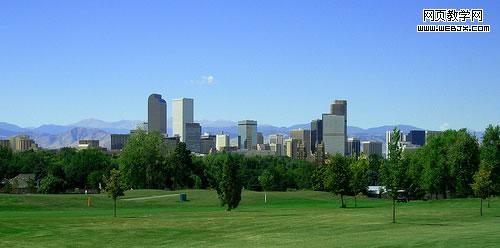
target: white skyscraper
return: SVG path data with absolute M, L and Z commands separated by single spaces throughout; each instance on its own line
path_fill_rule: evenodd
M 174 99 L 172 104 L 173 124 L 173 136 L 179 136 L 181 142 L 185 142 L 186 131 L 186 123 L 194 123 L 194 108 L 193 99 L 189 98 L 182 98 L 180 99 Z
M 222 151 L 226 148 L 230 146 L 230 139 L 228 135 L 226 134 L 217 134 L 216 137 L 216 148 L 218 151 Z

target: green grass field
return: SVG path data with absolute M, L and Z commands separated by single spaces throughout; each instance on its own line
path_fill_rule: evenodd
M 93 195 L 93 207 L 86 207 L 86 197 L 82 195 L 0 195 L 0 247 L 150 247 L 154 246 L 173 247 L 185 246 L 192 247 L 218 246 L 223 247 L 258 247 L 262 246 L 307 247 L 500 247 L 500 199 L 491 199 L 491 208 L 485 208 L 484 217 L 479 216 L 479 199 L 460 199 L 412 202 L 398 205 L 396 225 L 391 223 L 391 201 L 375 199 L 358 199 L 358 208 L 353 208 L 353 199 L 348 199 L 349 208 L 341 210 L 339 200 L 329 193 L 308 191 L 267 193 L 268 203 L 264 205 L 264 193 L 244 191 L 240 205 L 235 211 L 227 212 L 219 206 L 215 191 L 187 190 L 189 202 L 179 202 L 179 196 L 133 201 L 118 200 L 118 217 L 112 218 L 112 201 L 105 195 Z M 127 193 L 122 199 L 179 193 L 177 192 L 148 190 L 135 190 Z

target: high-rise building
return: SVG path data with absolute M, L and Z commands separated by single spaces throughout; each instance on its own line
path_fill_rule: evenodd
M 346 151 L 346 146 L 347 136 L 345 132 L 346 129 L 344 128 L 345 122 L 345 116 L 340 115 L 328 114 L 323 114 L 322 122 L 323 126 L 323 137 L 324 153 L 332 155 L 337 154 L 345 155 Z
M 38 146 L 33 139 L 26 135 L 18 135 L 20 136 L 11 137 L 9 141 L 12 150 L 16 152 L 20 152 L 30 150 L 37 150 Z
M 346 155 L 349 156 L 355 156 L 357 160 L 360 156 L 361 146 L 360 140 L 356 138 L 348 138 L 347 145 L 347 151 Z
M 251 120 L 244 120 L 238 122 L 238 143 L 239 149 L 246 149 L 251 150 L 257 143 L 257 121 Z
M 185 129 L 186 123 L 194 123 L 194 108 L 193 99 L 189 98 L 182 98 L 180 99 L 174 99 L 172 108 L 173 120 L 173 136 L 179 136 L 181 142 L 185 142 L 186 131 Z
M 293 158 L 297 158 L 298 154 L 298 147 L 300 143 L 301 145 L 301 140 L 297 139 L 290 138 L 285 141 L 286 151 L 286 155 L 289 157 Z
M 208 154 L 216 150 L 216 135 L 205 134 L 201 136 L 201 150 L 200 148 L 202 154 Z
M 217 134 L 216 137 L 216 147 L 217 151 L 222 151 L 226 148 L 230 146 L 230 139 L 229 135 L 225 134 Z
M 162 134 L 166 134 L 167 130 L 167 104 L 160 94 L 151 94 L 148 98 L 148 127 L 146 131 L 157 131 Z
M 10 145 L 10 141 L 5 139 L 1 139 L 0 142 L 0 147 L 6 147 L 8 148 L 12 147 Z
M 173 152 L 179 143 L 180 141 L 179 137 L 175 136 L 171 136 L 173 137 L 165 137 L 164 139 L 166 148 L 166 152 L 169 153 Z
M 340 115 L 347 116 L 347 101 L 345 100 L 335 100 L 335 102 L 331 104 L 331 109 L 330 113 L 336 115 Z M 346 121 L 347 123 L 347 119 L 346 117 Z
M 261 132 L 257 132 L 256 140 L 257 140 L 256 144 L 264 144 L 264 138 L 262 133 Z
M 364 141 L 362 142 L 361 143 L 362 147 L 364 156 L 367 158 L 371 155 L 373 154 L 377 155 L 382 156 L 382 142 L 374 141 Z
M 420 146 L 424 146 L 425 144 L 425 138 L 426 134 L 425 130 L 411 130 L 408 135 L 407 141 L 411 142 L 411 144 Z
M 130 136 L 129 134 L 111 134 L 111 150 L 122 150 L 125 146 Z
M 320 119 L 315 120 L 311 121 L 311 132 L 310 151 L 313 153 L 317 152 L 316 151 L 316 146 L 322 142 L 323 135 L 323 131 L 322 120 Z
M 295 129 L 290 131 L 289 136 L 291 138 L 297 139 L 301 140 L 301 141 L 305 148 L 305 152 L 307 158 L 308 157 L 310 153 L 310 146 L 311 134 L 311 130 L 305 129 Z
M 269 136 L 270 149 L 274 151 L 278 156 L 283 156 L 285 155 L 284 144 L 285 146 L 284 140 L 284 136 L 281 134 L 274 134 Z
M 184 132 L 184 137 L 185 137 L 184 141 L 188 150 L 195 153 L 200 153 L 201 151 L 201 127 L 199 123 L 185 123 Z
M 339 153 L 340 154 L 345 155 L 347 151 L 347 100 L 336 100 L 331 106 L 330 114 L 323 114 L 322 118 L 323 132 L 323 141 L 325 153 L 331 155 Z

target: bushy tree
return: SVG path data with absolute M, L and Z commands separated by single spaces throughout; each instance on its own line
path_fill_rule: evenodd
M 492 183 L 492 194 L 500 195 L 500 127 L 498 124 L 497 126 L 489 125 L 486 129 L 483 135 L 483 140 L 480 149 L 480 160 L 481 167 L 490 171 Z
M 350 192 L 350 188 L 351 172 L 349 166 L 350 158 L 344 156 L 339 154 L 333 156 L 326 159 L 325 164 L 325 176 L 323 184 L 325 189 L 326 190 L 335 194 L 339 194 L 341 198 L 341 207 L 344 208 L 346 207 L 343 196 Z
M 38 191 L 41 193 L 49 194 L 58 193 L 63 191 L 65 187 L 65 183 L 64 180 L 52 175 L 49 175 L 45 177 L 40 181 L 40 185 Z
M 165 158 L 167 155 L 166 147 L 163 135 L 158 132 L 151 132 L 147 133 L 143 130 L 139 130 L 131 135 L 119 158 L 120 169 L 129 185 L 134 188 L 160 188 L 165 185 L 166 178 L 170 178 L 166 174 L 167 170 L 165 169 L 166 165 Z
M 241 159 L 241 155 L 225 153 L 219 156 L 213 156 L 207 160 L 207 173 L 211 186 L 216 190 L 222 206 L 226 206 L 226 210 L 230 211 L 238 206 L 241 199 L 242 186 L 241 179 L 241 171 L 240 164 L 237 162 Z

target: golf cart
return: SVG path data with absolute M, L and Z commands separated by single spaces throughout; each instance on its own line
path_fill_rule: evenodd
M 396 198 L 397 202 L 405 202 L 405 203 L 409 201 L 408 195 L 406 191 L 404 190 L 397 190 L 397 193 Z

